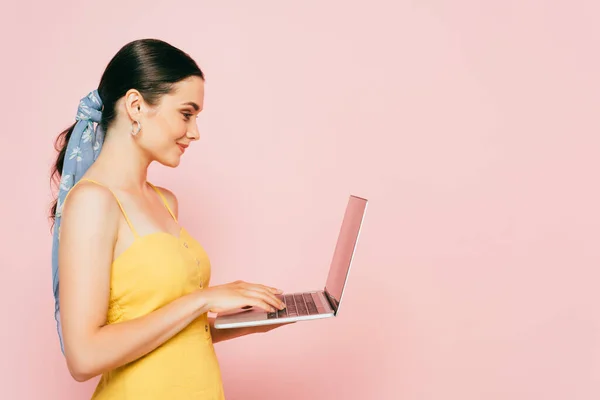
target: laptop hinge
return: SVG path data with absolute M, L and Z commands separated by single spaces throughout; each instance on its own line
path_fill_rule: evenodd
M 337 313 L 337 306 L 336 308 L 334 301 L 329 297 L 331 297 L 326 288 L 325 288 L 323 292 L 325 296 L 324 296 L 329 304 L 331 308 L 334 312 L 334 314 Z

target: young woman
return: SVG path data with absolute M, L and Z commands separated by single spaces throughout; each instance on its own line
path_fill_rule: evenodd
M 204 74 L 188 54 L 162 41 L 147 38 L 126 44 L 110 61 L 100 81 L 99 87 L 81 100 L 75 123 L 57 139 L 58 158 L 52 176 L 60 179 L 58 196 L 51 213 L 54 223 L 53 270 L 56 318 L 61 345 L 70 373 L 79 382 L 102 374 L 93 399 L 223 399 L 222 381 L 213 343 L 269 328 L 216 331 L 207 316 L 208 312 L 221 312 L 252 305 L 271 312 L 284 307 L 275 288 L 240 281 L 218 286 L 210 286 L 210 262 L 202 247 L 178 222 L 178 202 L 174 194 L 147 181 L 147 167 L 154 161 L 169 167 L 177 167 L 188 146 L 200 138 L 195 119 L 203 108 Z

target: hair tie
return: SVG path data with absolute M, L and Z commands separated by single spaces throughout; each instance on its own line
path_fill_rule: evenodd
M 62 210 L 65 198 L 70 190 L 81 178 L 99 155 L 104 139 L 104 133 L 99 125 L 101 121 L 103 104 L 96 89 L 80 100 L 76 116 L 76 123 L 66 147 L 66 151 L 61 174 L 61 179 L 58 190 L 55 224 L 53 235 L 52 263 L 53 288 L 55 303 L 55 316 L 61 349 L 64 355 L 64 347 L 62 337 L 62 329 L 60 319 L 59 294 L 58 251 Z

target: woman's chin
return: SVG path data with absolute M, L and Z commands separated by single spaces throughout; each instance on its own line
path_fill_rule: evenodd
M 178 166 L 179 166 L 181 159 L 180 155 L 175 157 L 172 157 L 166 158 L 159 160 L 157 160 L 159 163 L 165 166 L 174 168 Z

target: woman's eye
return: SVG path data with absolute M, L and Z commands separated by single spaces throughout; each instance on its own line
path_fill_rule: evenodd
M 192 114 L 188 113 L 183 113 L 183 116 L 184 114 L 186 120 L 189 120 L 191 118 Z

